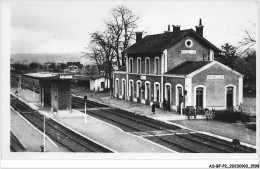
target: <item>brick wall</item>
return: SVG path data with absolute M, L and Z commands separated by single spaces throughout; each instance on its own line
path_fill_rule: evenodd
M 203 59 L 203 54 L 209 54 L 210 49 L 201 43 L 192 36 L 190 35 L 181 40 L 176 44 L 168 49 L 167 54 L 167 70 L 169 70 L 178 65 L 186 61 L 202 61 Z M 196 54 L 181 54 L 181 50 L 196 50 Z M 188 39 L 192 40 L 193 44 L 194 45 L 190 48 L 189 48 L 185 46 L 185 41 Z

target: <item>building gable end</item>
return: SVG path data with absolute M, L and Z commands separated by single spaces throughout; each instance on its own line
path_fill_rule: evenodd
M 198 69 L 191 73 L 185 76 L 188 77 L 192 77 L 197 74 L 207 69 L 216 64 L 217 64 L 225 69 L 234 73 L 238 75 L 238 76 L 242 76 L 242 77 L 244 76 L 240 73 L 236 71 L 221 63 L 217 61 L 214 61 L 204 66 L 199 69 Z

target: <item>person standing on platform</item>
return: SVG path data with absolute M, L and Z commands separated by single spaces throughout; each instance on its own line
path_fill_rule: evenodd
M 155 114 L 155 103 L 153 101 L 152 108 L 152 113 Z

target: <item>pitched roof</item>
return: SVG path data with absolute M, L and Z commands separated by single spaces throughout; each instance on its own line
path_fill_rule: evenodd
M 219 51 L 219 49 L 203 37 L 199 35 L 192 29 L 187 29 L 185 30 L 181 30 L 179 33 L 167 32 L 160 34 L 150 35 L 146 36 L 140 41 L 127 48 L 125 52 L 129 54 L 132 53 L 151 53 L 162 52 L 167 48 L 173 45 L 183 38 L 189 34 L 193 34 L 194 35 L 198 38 L 216 51 Z
M 189 74 L 201 68 L 210 63 L 212 62 L 210 61 L 188 61 L 186 62 L 185 62 L 178 66 L 172 69 L 165 73 L 166 74 L 170 74 L 185 75 Z

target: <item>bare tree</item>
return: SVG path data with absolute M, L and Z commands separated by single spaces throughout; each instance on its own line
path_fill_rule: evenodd
M 111 12 L 112 17 L 111 17 L 106 21 L 107 33 L 111 36 L 113 36 L 114 41 L 113 45 L 113 49 L 115 52 L 118 67 L 120 68 L 124 66 L 125 66 L 125 55 L 124 51 L 129 47 L 132 39 L 133 39 L 134 31 L 137 26 L 137 22 L 139 19 L 139 17 L 135 16 L 131 10 L 123 6 L 116 6 L 118 7 L 112 9 Z
M 255 31 L 243 30 L 242 29 L 243 33 L 243 37 L 241 41 L 239 41 L 240 46 L 238 47 L 241 48 L 245 48 L 242 50 L 242 54 L 244 52 L 249 52 L 247 51 L 251 49 L 251 47 L 252 47 L 256 44 Z M 256 25 L 254 22 L 249 21 L 254 29 L 255 29 Z
M 111 77 L 112 69 L 112 65 L 115 54 L 114 45 L 114 36 L 106 32 L 101 33 L 99 32 L 95 32 L 91 34 L 91 43 L 93 43 L 100 47 L 100 49 L 102 52 L 103 56 L 105 56 L 103 61 L 103 65 L 105 65 L 105 68 L 106 76 Z
M 103 50 L 96 42 L 91 42 L 88 47 L 85 48 L 90 51 L 90 53 L 86 52 L 83 52 L 83 57 L 88 57 L 92 60 L 94 60 L 98 69 L 99 74 L 100 74 L 101 68 L 104 63 L 105 57 Z

